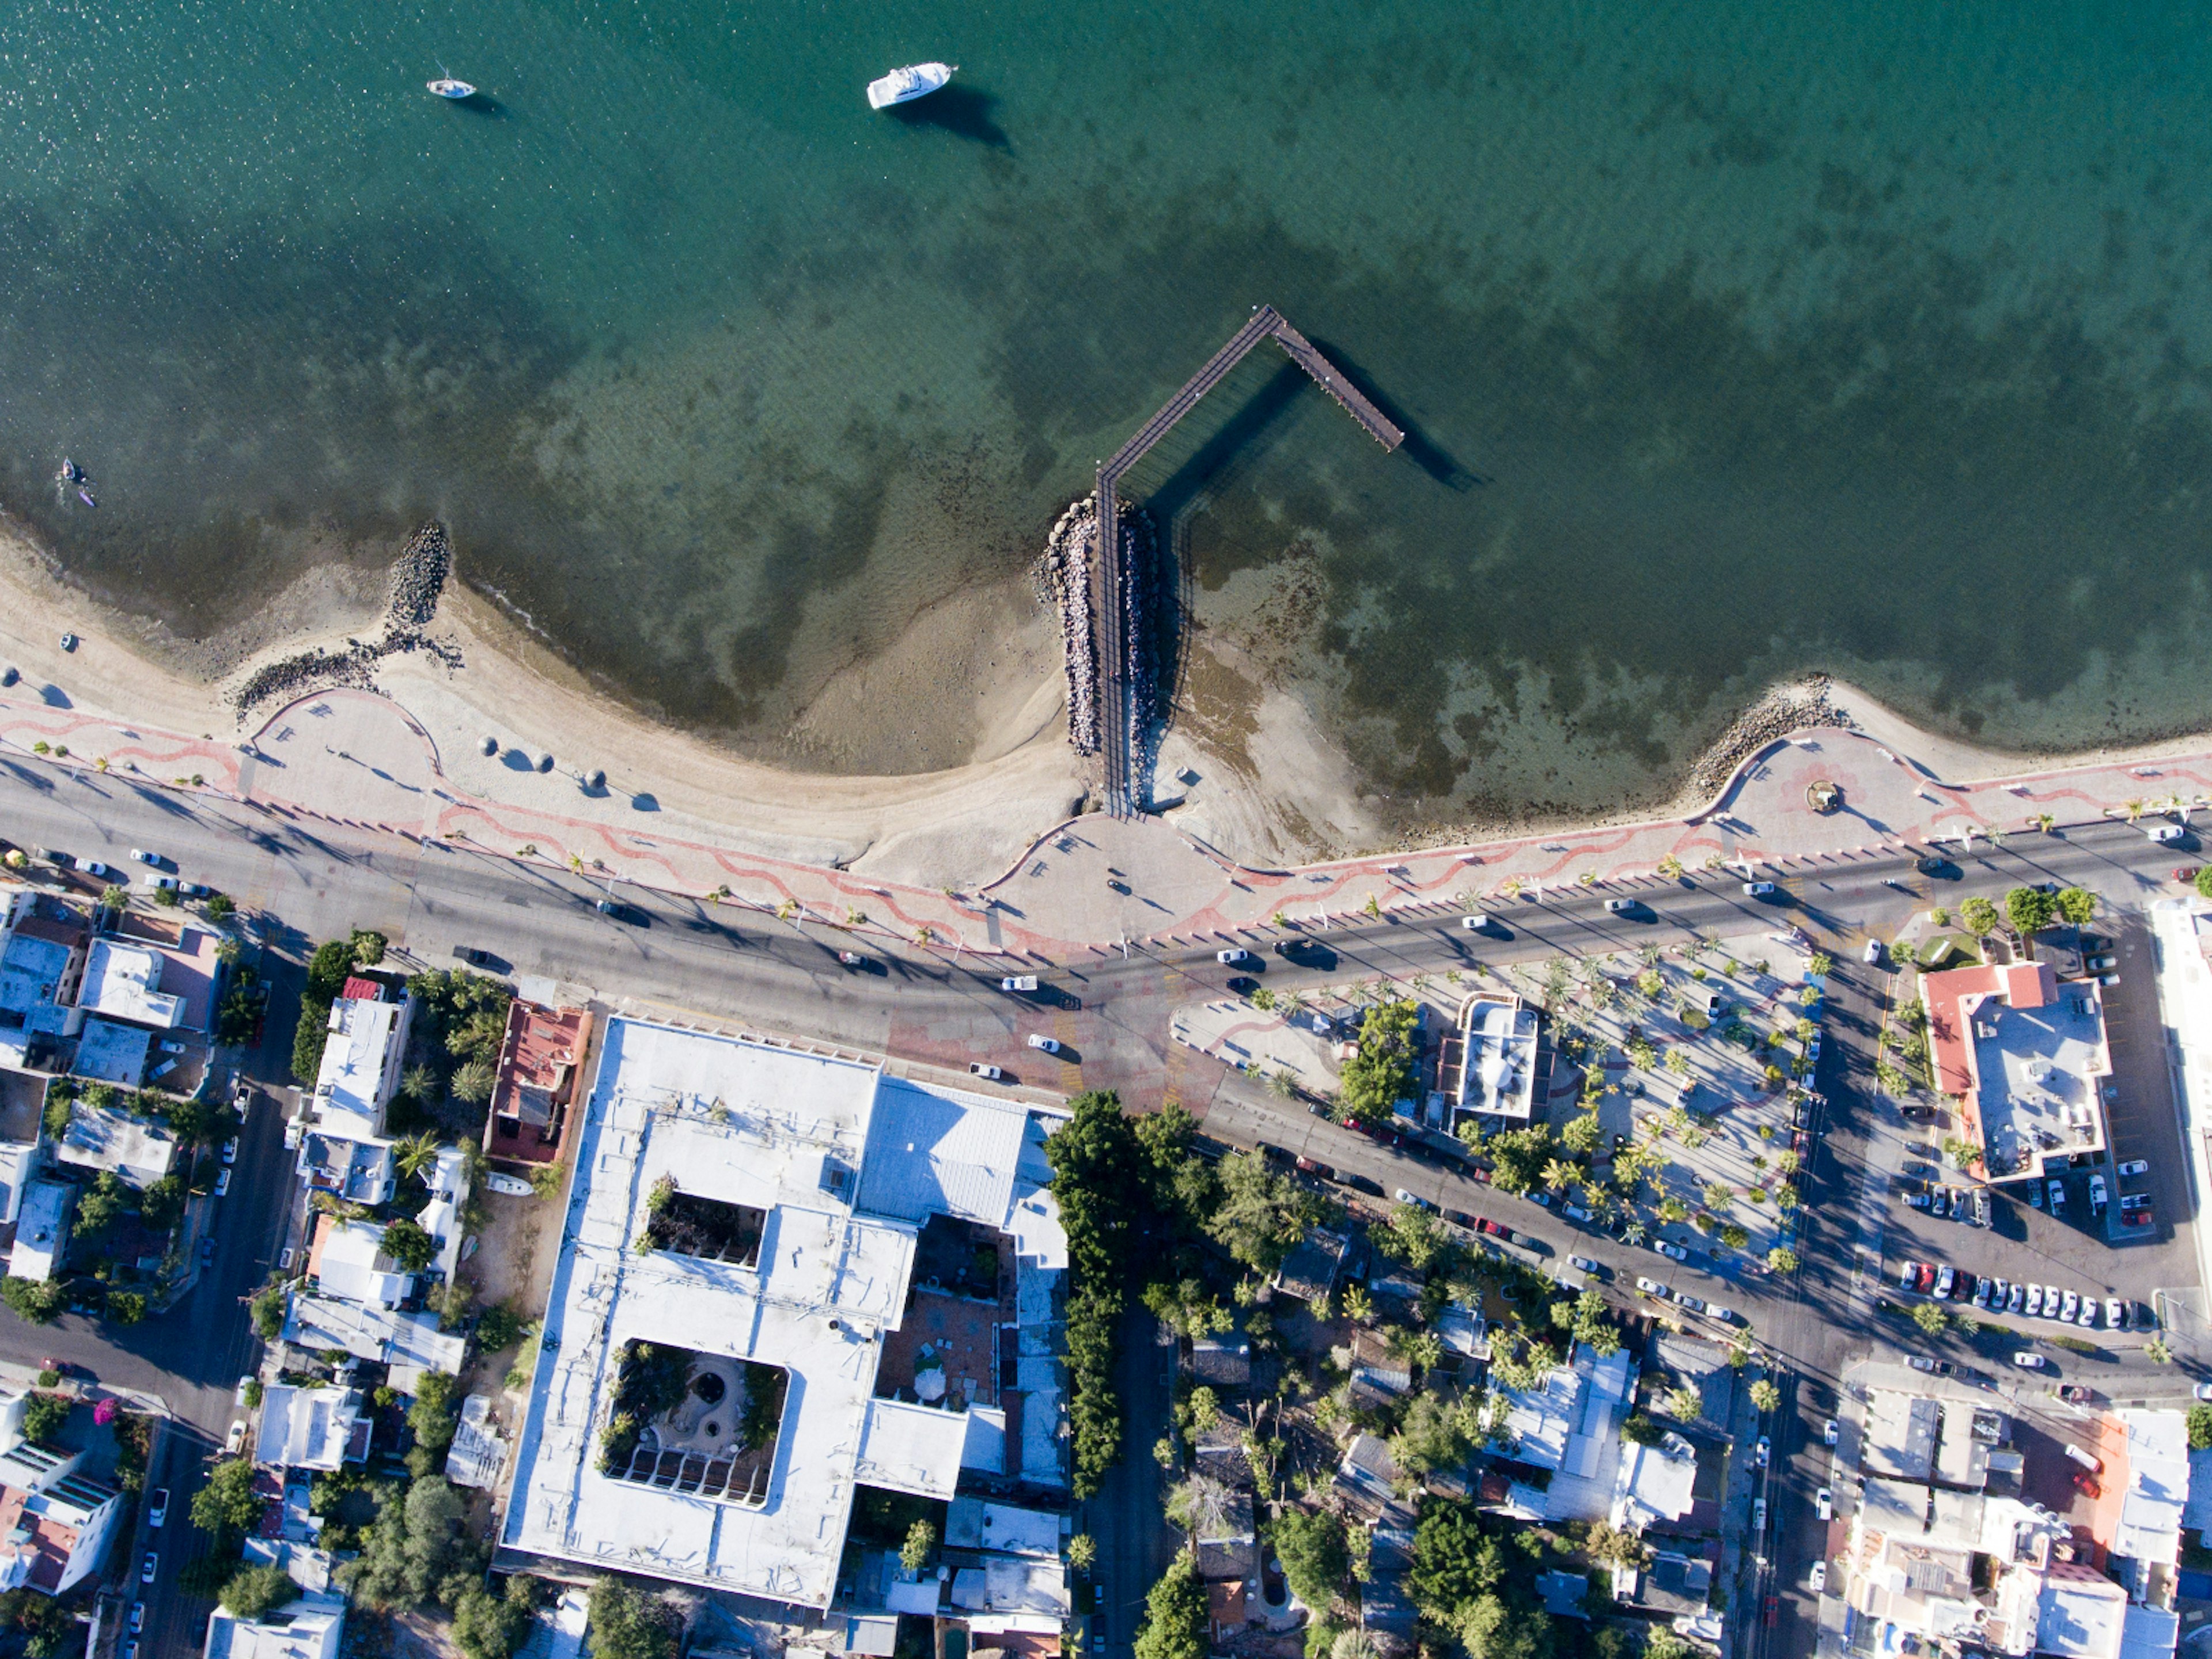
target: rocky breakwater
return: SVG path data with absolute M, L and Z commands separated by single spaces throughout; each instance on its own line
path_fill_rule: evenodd
M 1041 600 L 1054 605 L 1060 619 L 1066 678 L 1070 741 L 1079 754 L 1097 755 L 1103 746 L 1099 716 L 1100 668 L 1091 577 L 1091 558 L 1097 540 L 1097 503 L 1092 496 L 1072 503 L 1054 525 L 1035 571 Z
M 1830 682 L 1826 676 L 1815 676 L 1803 682 L 1772 690 L 1726 729 L 1702 758 L 1692 778 L 1697 793 L 1709 799 L 1723 787 L 1744 759 L 1796 731 L 1820 727 L 1856 730 L 1858 723 L 1832 700 Z
M 374 641 L 349 641 L 345 650 L 333 653 L 320 647 L 266 664 L 253 671 L 229 696 L 233 709 L 241 721 L 263 702 L 337 686 L 374 688 L 373 671 L 377 661 L 395 653 L 423 650 L 455 666 L 459 655 L 449 643 L 432 639 L 425 631 L 434 617 L 451 566 L 451 548 L 445 526 L 434 520 L 423 525 L 411 536 L 393 568 L 382 634 Z

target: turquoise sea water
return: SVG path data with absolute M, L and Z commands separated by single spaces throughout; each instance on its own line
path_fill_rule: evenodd
M 2079 743 L 2212 718 L 2204 493 L 2212 452 L 2212 7 L 1570 0 L 1341 7 L 1198 0 L 1170 9 L 1030 3 L 117 3 L 15 7 L 0 17 L 0 498 L 91 586 L 198 635 L 224 628 L 313 560 L 386 556 L 418 516 L 448 519 L 465 569 L 595 674 L 668 716 L 772 756 L 813 687 L 963 584 L 1018 574 L 1091 470 L 1261 301 L 1271 301 L 1384 398 L 1417 439 L 1388 460 L 1333 405 L 1255 356 L 1140 477 L 1171 518 L 1196 618 L 1255 647 L 1409 816 L 1604 803 L 1655 787 L 1765 677 L 1803 665 L 1844 670 L 1921 715 L 2002 742 Z M 957 89 L 897 118 L 866 110 L 864 82 L 902 61 L 957 61 Z M 99 511 L 62 505 L 47 480 L 64 451 L 94 471 Z M 485 89 L 477 107 L 443 106 L 422 90 L 441 65 Z

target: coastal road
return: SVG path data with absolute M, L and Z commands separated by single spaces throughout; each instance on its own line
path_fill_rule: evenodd
M 1656 1258 L 1576 1231 L 1559 1218 L 1285 1106 L 1216 1062 L 1174 1047 L 1165 1035 L 1174 1006 L 1223 994 L 1231 974 L 1205 945 L 1087 954 L 1047 973 L 1047 991 L 1022 1000 L 998 990 L 999 964 L 870 940 L 859 971 L 837 962 L 851 934 L 618 884 L 611 896 L 634 909 L 628 922 L 598 912 L 605 883 L 466 848 L 271 816 L 234 803 L 9 757 L 0 761 L 0 834 L 20 845 L 55 847 L 125 866 L 134 845 L 168 854 L 183 876 L 232 894 L 264 942 L 295 964 L 316 941 L 366 926 L 386 932 L 399 963 L 448 966 L 460 945 L 491 951 L 500 969 L 586 985 L 612 1004 L 633 998 L 954 1070 L 977 1058 L 1001 1064 L 1017 1081 L 1057 1091 L 1106 1085 L 1148 1104 L 1172 1085 L 1222 1139 L 1281 1144 L 1536 1234 L 1553 1257 L 1575 1249 L 1629 1277 Z M 1630 889 L 1649 907 L 1642 920 L 1607 914 L 1601 900 L 1622 889 L 1557 890 L 1500 908 L 1492 934 L 1468 933 L 1452 915 L 1408 915 L 1313 935 L 1328 952 L 1326 967 L 1266 959 L 1266 983 L 1279 990 L 1617 951 L 1690 935 L 1802 927 L 1838 960 L 1821 1076 L 1832 1116 L 1806 1181 L 1807 1271 L 1792 1282 L 1723 1281 L 1671 1267 L 1668 1277 L 1744 1311 L 1763 1343 L 1793 1368 L 1798 1424 L 1777 1446 L 1787 1459 L 1820 1416 L 1845 1354 L 1896 1337 L 1849 1294 L 1869 1139 L 1894 1113 L 1870 1088 L 1880 977 L 1856 964 L 1868 933 L 1885 938 L 1917 907 L 2039 879 L 2087 885 L 2129 912 L 2160 890 L 2177 855 L 2126 825 L 2100 824 L 1965 855 L 1954 878 L 1930 880 L 1904 859 L 1863 860 L 1790 875 L 1775 901 L 1748 899 L 1733 875 L 1647 880 Z M 290 1180 L 273 1110 L 253 1118 L 210 1276 L 185 1308 L 112 1340 L 74 1319 L 40 1331 L 0 1316 L 0 1352 L 77 1359 L 115 1383 L 162 1394 L 205 1445 L 221 1443 L 235 1379 L 251 1367 L 252 1345 L 241 1303 L 273 1261 Z M 257 1076 L 281 1082 L 298 981 L 296 965 L 283 969 Z M 1778 1472 L 1787 1503 L 1810 1502 L 1812 1464 Z M 1116 1585 L 1110 1633 L 1115 1649 L 1128 1641 L 1130 1588 Z M 1060 1036 L 1071 1053 L 1062 1063 L 1024 1046 L 1033 1030 Z M 149 1654 L 198 1642 L 198 1632 L 167 1627 Z M 1778 1581 L 1802 1583 L 1809 1555 L 1776 1562 Z M 164 1542 L 164 1577 L 188 1553 L 173 1529 Z M 172 1480 L 174 1529 L 190 1498 L 182 1477 Z

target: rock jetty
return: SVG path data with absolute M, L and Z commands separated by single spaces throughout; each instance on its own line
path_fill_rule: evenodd
M 1091 756 L 1101 752 L 1098 645 L 1092 603 L 1091 560 L 1097 537 L 1096 497 L 1087 496 L 1070 505 L 1054 525 L 1036 570 L 1041 598 L 1056 605 L 1060 619 L 1066 678 L 1070 742 L 1079 754 Z
M 433 640 L 423 631 L 434 618 L 451 566 L 450 544 L 444 524 L 434 520 L 425 523 L 409 540 L 393 568 L 382 635 L 374 641 L 351 641 L 343 652 L 329 652 L 320 647 L 262 665 L 230 695 L 232 708 L 241 720 L 263 702 L 337 686 L 374 687 L 373 672 L 377 661 L 395 653 L 422 649 L 456 666 L 459 657 L 450 644 Z
M 1744 759 L 1796 730 L 1821 727 L 1856 730 L 1858 722 L 1832 701 L 1830 679 L 1823 674 L 1794 684 L 1773 689 L 1727 728 L 1702 757 L 1692 777 L 1695 789 L 1708 797 L 1720 791 Z

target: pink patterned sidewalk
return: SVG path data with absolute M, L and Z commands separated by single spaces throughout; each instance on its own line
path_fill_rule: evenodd
M 1668 820 L 1275 871 L 1249 870 L 1160 822 L 1082 817 L 1045 834 L 1013 868 L 972 894 L 872 882 L 853 872 L 781 860 L 653 831 L 648 811 L 633 826 L 604 799 L 573 814 L 463 793 L 451 786 L 430 736 L 395 704 L 371 692 L 340 689 L 300 699 L 270 719 L 247 745 L 188 738 L 46 703 L 0 698 L 0 745 L 58 765 L 94 767 L 172 788 L 205 790 L 265 811 L 571 868 L 601 878 L 951 952 L 1052 961 L 1144 942 L 1229 940 L 1286 924 L 1330 927 L 1387 913 L 1480 908 L 1530 890 L 1647 879 L 1669 858 L 1691 869 L 1729 864 L 1782 880 L 1798 870 L 1960 839 L 2033 836 L 2043 814 L 2061 828 L 2138 810 L 2155 813 L 2212 800 L 2212 750 L 2139 765 L 2057 769 L 1968 784 L 1949 783 L 1860 734 L 1826 729 L 1801 732 L 1749 760 L 1711 808 L 1686 820 Z M 1838 785 L 1840 805 L 1823 814 L 1807 800 L 1812 782 Z

